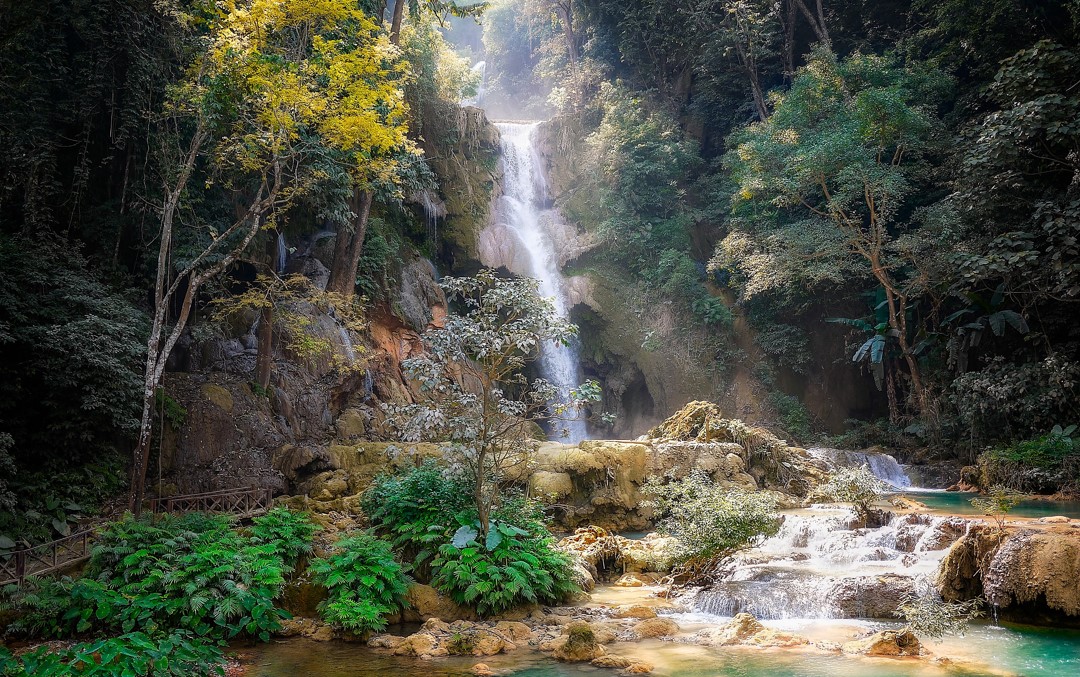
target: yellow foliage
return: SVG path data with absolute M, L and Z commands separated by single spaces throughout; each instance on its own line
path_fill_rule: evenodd
M 355 0 L 224 0 L 208 20 L 207 50 L 192 64 L 185 82 L 172 90 L 173 108 L 177 113 L 201 116 L 215 133 L 213 157 L 220 169 L 234 168 L 246 173 L 267 173 L 270 167 L 298 162 L 304 154 L 332 153 L 361 188 L 374 180 L 392 180 L 401 162 L 393 156 L 419 153 L 406 134 L 406 105 L 402 88 L 409 70 L 377 22 L 360 10 Z

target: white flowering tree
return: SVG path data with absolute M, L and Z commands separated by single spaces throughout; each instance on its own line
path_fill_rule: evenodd
M 478 517 L 477 524 L 467 528 L 469 540 L 485 541 L 489 533 L 490 515 L 509 471 L 522 469 L 537 446 L 535 435 L 539 421 L 576 416 L 588 404 L 599 400 L 600 386 L 591 381 L 569 392 L 561 392 L 549 382 L 525 375 L 524 368 L 539 357 L 543 341 L 568 342 L 576 333 L 577 327 L 558 316 L 551 301 L 539 295 L 536 281 L 529 278 L 508 279 L 498 277 L 493 270 L 483 270 L 476 277 L 448 278 L 441 283 L 451 303 L 459 302 L 462 312 L 448 315 L 444 326 L 424 334 L 425 352 L 402 363 L 407 376 L 417 382 L 425 400 L 410 405 L 384 405 L 388 422 L 403 442 L 431 441 L 445 443 L 451 461 L 458 463 L 473 481 L 473 497 Z

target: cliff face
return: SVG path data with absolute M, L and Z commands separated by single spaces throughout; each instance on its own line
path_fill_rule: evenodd
M 972 599 L 981 595 L 1005 617 L 1021 621 L 1076 626 L 1080 624 L 1080 536 L 1076 529 L 1066 526 L 1062 528 L 1024 529 L 1002 533 L 990 527 L 976 526 L 954 544 L 939 568 L 937 583 L 943 598 L 949 601 Z
M 329 348 L 315 357 L 298 358 L 275 331 L 270 387 L 264 392 L 252 385 L 258 343 L 252 317 L 236 319 L 230 336 L 188 341 L 165 380 L 165 391 L 186 413 L 162 425 L 160 451 L 162 493 L 187 493 L 246 486 L 270 487 L 279 493 L 291 490 L 299 478 L 334 467 L 329 449 L 339 442 L 369 437 L 382 421 L 379 402 L 408 402 L 415 396 L 401 371 L 401 362 L 421 348 L 421 332 L 445 318 L 445 301 L 429 262 L 415 257 L 403 265 L 389 300 L 371 310 L 362 333 L 347 330 L 332 316 L 311 305 L 290 309 L 300 317 L 306 337 Z

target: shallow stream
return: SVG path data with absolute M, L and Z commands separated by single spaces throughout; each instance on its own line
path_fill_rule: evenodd
M 861 658 L 784 649 L 712 648 L 655 640 L 609 645 L 609 652 L 650 662 L 656 666 L 655 675 L 663 677 L 921 677 L 1015 675 L 1030 677 L 1065 677 L 1080 674 L 1080 632 L 1014 626 L 1004 627 L 977 625 L 965 636 L 925 645 L 935 655 L 953 658 L 955 665 L 941 665 L 922 659 Z M 322 642 L 293 638 L 244 651 L 251 656 L 253 677 L 455 677 L 469 675 L 472 666 L 481 661 L 502 674 L 518 677 L 556 677 L 617 675 L 618 671 L 583 665 L 558 663 L 542 654 L 526 651 L 484 658 L 457 657 L 429 660 L 395 657 L 370 649 L 360 643 Z M 769 622 L 765 624 L 797 631 L 815 640 L 835 641 L 888 625 L 858 621 L 813 621 Z M 723 618 L 698 618 L 699 623 L 719 623 Z

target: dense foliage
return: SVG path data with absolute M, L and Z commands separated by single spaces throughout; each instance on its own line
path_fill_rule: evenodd
M 191 631 L 201 637 L 226 639 L 242 635 L 267 639 L 287 614 L 274 605 L 298 556 L 307 550 L 314 530 L 305 516 L 278 509 L 257 520 L 248 535 L 236 529 L 229 518 L 196 513 L 147 519 L 127 519 L 107 525 L 96 541 L 83 577 L 39 580 L 20 588 L 13 597 L 13 607 L 21 613 L 9 630 L 34 637 L 65 638 L 92 631 L 129 633 L 138 630 L 155 636 L 175 630 Z
M 873 505 L 892 489 L 887 483 L 880 479 L 865 465 L 835 468 L 827 480 L 816 488 L 816 496 L 824 500 L 851 503 L 861 518 L 866 519 L 870 514 Z
M 432 585 L 458 603 L 475 609 L 482 615 L 494 614 L 528 603 L 555 603 L 576 590 L 569 557 L 556 550 L 539 504 L 519 497 L 513 491 L 501 493 L 490 514 L 489 529 L 482 534 L 476 509 L 471 497 L 472 479 L 458 471 L 441 468 L 432 461 L 395 476 L 381 476 L 364 495 L 363 503 L 376 533 L 385 534 L 418 576 L 430 579 Z
M 329 596 L 319 604 L 319 612 L 327 622 L 356 633 L 383 630 L 386 626 L 386 617 L 402 608 L 409 582 L 402 566 L 395 559 L 389 543 L 364 534 L 343 537 L 337 541 L 331 554 L 311 561 L 309 568 L 315 582 L 326 587 Z
M 218 643 L 208 642 L 187 631 L 175 631 L 167 635 L 153 636 L 140 631 L 136 631 L 113 637 L 77 643 L 57 649 L 47 646 L 30 651 L 15 659 L 4 649 L 0 649 L 0 675 L 7 677 L 21 677 L 26 674 L 44 677 L 63 677 L 71 675 L 130 675 L 134 677 L 166 677 L 225 676 L 224 655 Z

